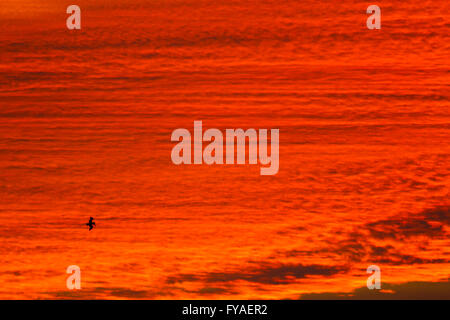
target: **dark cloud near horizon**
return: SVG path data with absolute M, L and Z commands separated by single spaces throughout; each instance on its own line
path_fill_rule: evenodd
M 334 292 L 312 293 L 304 294 L 300 296 L 300 299 L 309 300 L 322 300 L 326 299 L 337 300 L 413 300 L 417 299 L 422 300 L 450 300 L 450 281 L 446 281 L 444 282 L 409 282 L 401 284 L 396 284 L 382 283 L 382 286 L 381 290 L 370 290 L 366 287 L 358 288 L 351 292 Z
M 260 267 L 252 269 L 232 272 L 212 272 L 199 275 L 189 274 L 185 274 L 169 277 L 166 282 L 170 284 L 186 282 L 200 281 L 210 283 L 221 283 L 232 282 L 241 280 L 255 283 L 273 285 L 286 284 L 296 280 L 306 278 L 310 276 L 330 276 L 347 271 L 347 267 L 341 266 L 309 265 L 295 264 L 273 265 L 262 264 Z
M 55 292 L 45 292 L 45 294 L 49 294 L 54 299 L 109 299 L 112 297 L 122 299 L 126 298 L 133 299 L 150 299 L 165 295 L 169 295 L 169 292 L 157 292 L 145 289 L 141 290 L 135 290 L 123 287 L 105 287 L 101 287 L 87 288 L 82 288 L 82 290 L 67 290 Z
M 305 256 L 321 254 L 337 255 L 341 260 L 341 265 L 328 265 L 278 264 L 269 264 L 265 262 L 252 262 L 257 266 L 233 271 L 217 272 L 208 272 L 196 274 L 182 274 L 170 276 L 166 280 L 167 285 L 188 282 L 196 282 L 215 285 L 205 287 L 194 293 L 203 294 L 227 293 L 233 290 L 229 288 L 223 288 L 223 285 L 231 285 L 236 281 L 245 281 L 256 284 L 273 285 L 279 285 L 291 283 L 311 276 L 330 277 L 337 274 L 348 272 L 352 264 L 361 262 L 369 264 L 390 265 L 441 264 L 450 262 L 446 257 L 428 258 L 420 255 L 427 250 L 418 248 L 412 252 L 405 252 L 396 245 L 409 238 L 421 236 L 431 239 L 445 236 L 446 232 L 445 226 L 449 224 L 449 218 L 450 208 L 446 206 L 440 206 L 407 216 L 397 215 L 390 218 L 364 224 L 361 228 L 348 234 L 348 238 L 334 243 L 328 243 L 326 247 L 311 251 L 305 250 L 276 251 L 269 259 L 275 259 L 281 255 L 285 257 Z M 363 289 L 356 289 L 354 293 L 344 293 L 340 296 L 334 293 L 326 293 L 322 294 L 338 298 L 348 298 L 354 295 L 363 298 L 383 298 L 388 292 L 367 293 Z M 398 297 L 407 296 L 405 289 L 399 285 L 386 284 L 383 289 L 395 291 Z M 411 288 L 424 286 L 425 290 L 439 290 L 434 293 L 440 295 L 441 286 L 437 285 L 422 285 L 416 282 L 415 287 L 411 284 Z M 387 240 L 387 244 L 378 245 L 377 240 Z

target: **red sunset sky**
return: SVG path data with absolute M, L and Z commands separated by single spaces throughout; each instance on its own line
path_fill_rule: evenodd
M 449 200 L 450 173 L 450 1 L 378 1 L 382 11 L 382 30 L 368 30 L 366 8 L 374 3 L 362 1 L 337 1 L 78 0 L 74 3 L 57 0 L 1 0 L 0 8 L 0 293 L 1 299 L 181 299 L 450 298 L 450 204 Z M 260 165 L 173 165 L 170 156 L 174 143 L 169 140 L 173 130 L 184 127 L 193 132 L 193 120 L 203 120 L 203 128 L 280 128 L 280 169 L 276 176 L 260 176 Z M 72 292 L 66 288 L 66 267 L 78 264 L 82 275 L 82 290 Z M 72 3 L 81 6 L 82 30 L 66 29 L 66 7 Z M 366 289 L 367 267 L 374 264 L 381 267 L 382 292 Z M 92 215 L 98 226 L 90 233 L 84 225 Z

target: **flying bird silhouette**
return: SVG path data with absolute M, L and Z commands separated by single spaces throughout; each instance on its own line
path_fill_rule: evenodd
M 89 223 L 86 223 L 87 226 L 89 226 L 89 231 L 93 229 L 94 226 L 96 226 L 95 222 L 93 222 L 94 218 L 92 217 L 90 217 Z

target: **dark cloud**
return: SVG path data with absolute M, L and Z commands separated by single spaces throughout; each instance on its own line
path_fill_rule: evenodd
M 146 290 L 133 290 L 128 288 L 118 287 L 96 287 L 91 289 L 89 288 L 78 290 L 69 291 L 71 290 L 60 291 L 51 293 L 47 292 L 43 294 L 49 294 L 55 299 L 108 299 L 112 297 L 118 298 L 139 299 L 150 299 L 155 298 L 163 294 L 160 292 L 153 292 Z
M 166 282 L 169 284 L 173 284 L 177 283 L 188 282 L 200 281 L 200 276 L 195 275 L 191 274 L 182 274 L 175 276 L 171 276 L 167 278 Z
M 445 235 L 444 228 L 445 225 L 450 225 L 450 207 L 441 206 L 433 209 L 426 210 L 419 214 L 403 217 L 399 216 L 366 224 L 366 227 L 371 236 L 377 239 L 396 239 L 400 240 L 417 236 L 424 236 L 432 238 Z
M 379 239 L 402 239 L 417 236 L 437 237 L 443 234 L 443 225 L 433 225 L 429 222 L 425 221 L 420 218 L 411 218 L 409 219 L 393 219 L 381 220 L 373 223 L 369 223 L 367 227 L 372 237 Z
M 328 254 L 331 256 L 335 255 L 351 264 L 354 263 L 365 262 L 369 264 L 396 265 L 430 264 L 438 264 L 449 263 L 450 259 L 440 258 L 435 258 L 431 259 L 427 258 L 422 258 L 416 255 L 404 253 L 390 245 L 384 246 L 378 246 L 374 245 L 369 241 L 365 241 L 364 245 L 358 243 L 352 244 L 347 243 L 351 240 L 346 240 L 322 249 L 313 251 L 299 251 L 293 250 L 279 254 L 287 257 L 304 256 L 318 254 Z M 356 242 L 358 240 L 352 240 Z M 271 258 L 275 258 L 273 255 Z M 423 251 L 418 251 L 419 253 Z
M 245 270 L 233 272 L 213 272 L 199 275 L 185 274 L 167 278 L 167 283 L 173 283 L 199 281 L 214 283 L 221 283 L 242 280 L 254 283 L 274 285 L 291 283 L 297 279 L 302 279 L 311 276 L 331 276 L 338 273 L 345 272 L 348 268 L 341 266 L 305 265 L 299 264 L 287 264 L 275 266 L 262 264 L 260 267 L 249 270 Z
M 326 299 L 339 300 L 343 299 L 348 300 L 356 299 L 365 300 L 390 299 L 397 300 L 412 300 L 416 299 L 425 300 L 450 300 L 450 284 L 449 280 L 444 282 L 409 282 L 401 284 L 395 284 L 383 283 L 381 290 L 370 290 L 366 287 L 359 288 L 349 293 L 339 292 L 310 293 L 301 295 L 300 299 L 311 300 L 322 300 Z
M 437 221 L 442 223 L 448 226 L 450 225 L 450 206 L 438 206 L 438 207 L 431 209 L 425 210 L 423 214 L 424 216 L 433 221 Z
M 195 293 L 204 295 L 215 294 L 232 294 L 237 292 L 231 291 L 225 288 L 215 287 L 205 287 L 201 289 L 195 292 Z
M 347 232 L 344 239 L 338 240 L 334 239 L 326 241 L 325 246 L 311 250 L 301 250 L 295 249 L 287 251 L 276 250 L 269 258 L 274 259 L 281 256 L 290 258 L 319 255 L 342 260 L 349 264 L 361 262 L 374 263 L 386 265 L 438 264 L 448 263 L 450 259 L 438 257 L 431 258 L 419 256 L 427 251 L 427 240 L 443 238 L 448 236 L 446 226 L 450 224 L 450 206 L 440 206 L 405 216 L 396 215 L 390 218 L 364 224 L 357 227 L 357 231 Z M 417 244 L 412 244 L 408 247 L 412 252 L 405 252 L 405 242 L 410 238 L 419 236 L 428 238 Z M 379 245 L 380 240 L 389 244 Z
M 7 271 L 2 271 L 1 270 L 0 275 L 13 276 L 18 277 L 23 275 L 26 274 L 26 271 L 20 270 L 5 270 Z
M 405 254 L 395 253 L 391 253 L 387 255 L 380 255 L 380 257 L 371 257 L 370 261 L 377 264 L 392 265 L 403 265 L 424 264 L 436 264 L 449 263 L 450 261 L 449 259 L 437 258 L 434 259 L 422 258 L 416 256 Z

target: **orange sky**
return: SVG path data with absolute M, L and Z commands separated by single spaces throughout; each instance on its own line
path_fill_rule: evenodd
M 366 1 L 186 1 L 78 1 L 82 14 L 82 31 L 68 31 L 65 25 L 67 1 L 42 1 L 2 0 L 0 14 L 0 299 L 66 298 L 109 299 L 345 298 L 449 297 L 449 184 L 450 134 L 449 87 L 449 1 L 378 1 L 382 11 L 382 30 L 366 29 Z M 280 128 L 280 170 L 276 176 L 260 176 L 259 165 L 230 166 L 220 165 L 175 166 L 171 160 L 171 132 L 179 127 L 193 131 L 193 120 L 203 120 L 203 128 Z M 367 267 L 372 264 L 380 266 L 383 292 L 376 294 L 366 289 Z M 66 289 L 67 266 L 79 265 L 82 273 L 82 290 L 77 292 Z M 96 218 L 97 228 L 90 232 L 84 226 L 91 215 Z

